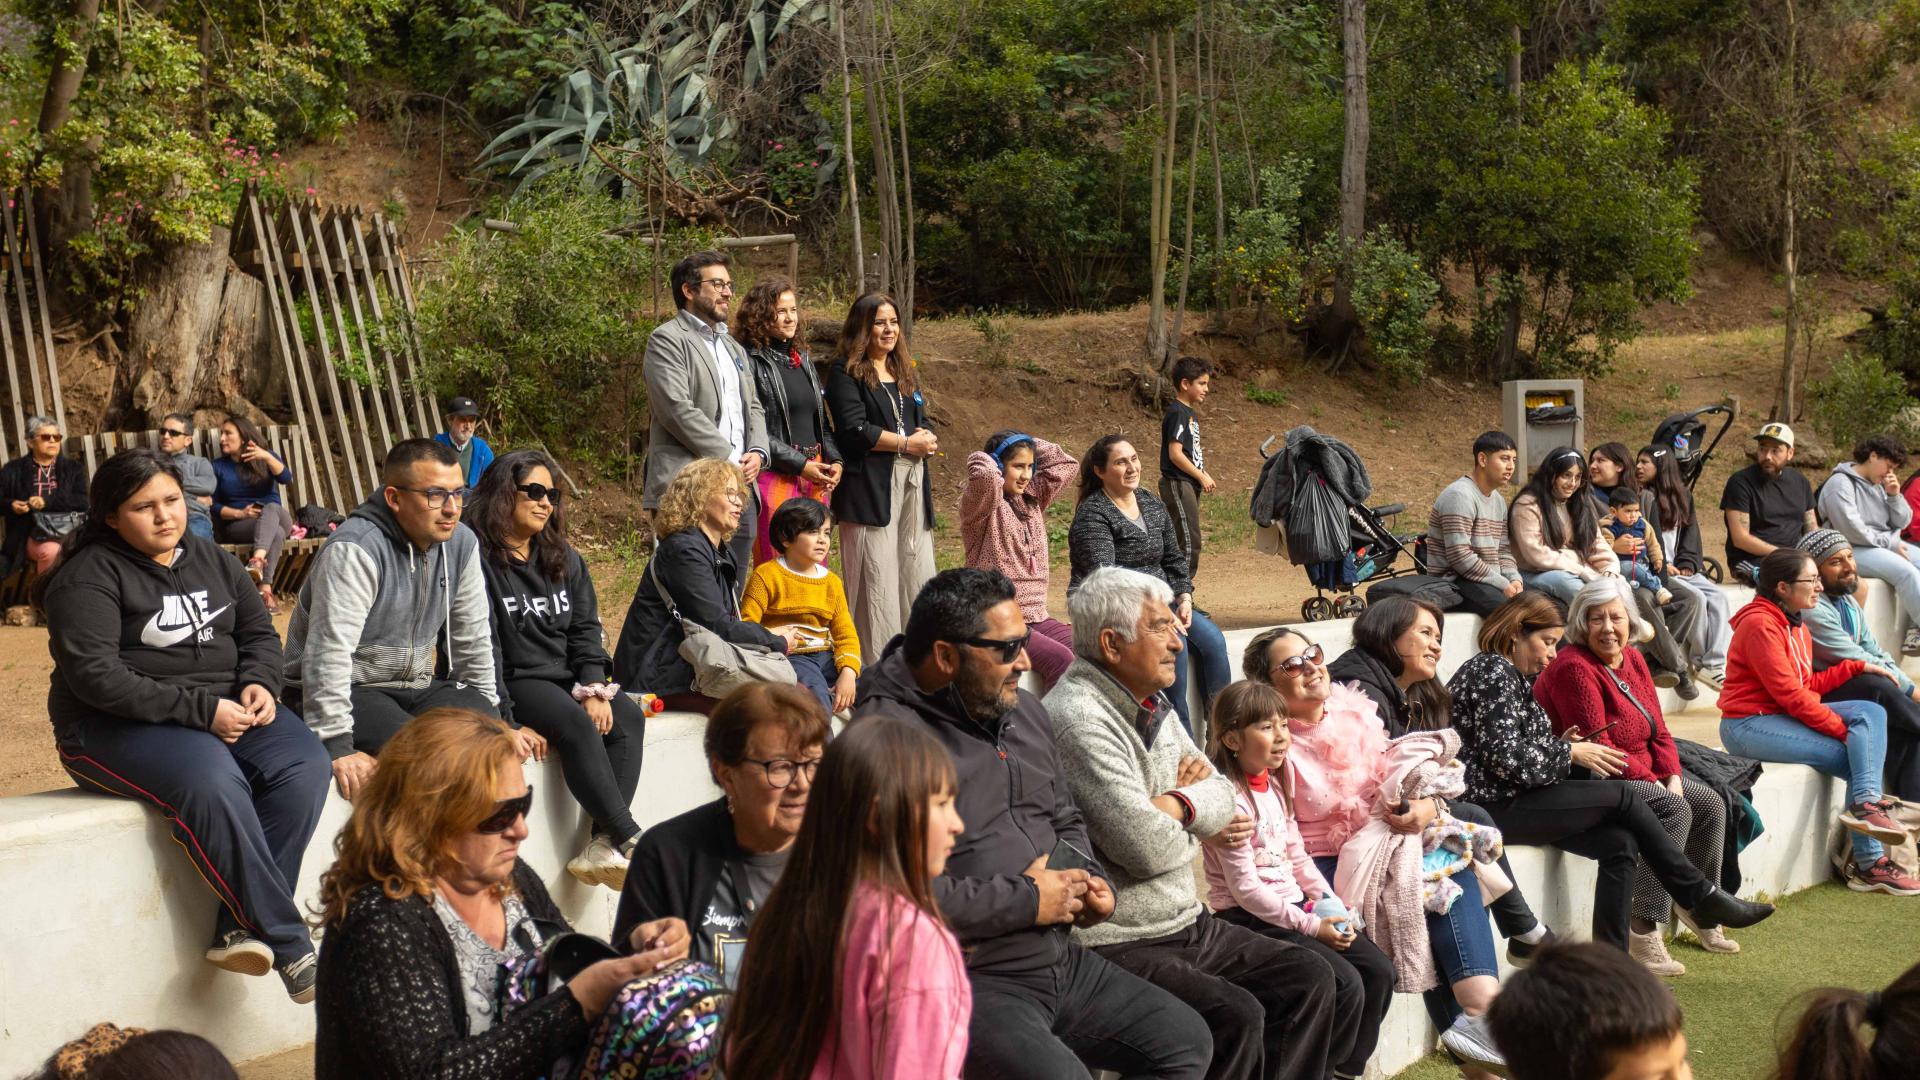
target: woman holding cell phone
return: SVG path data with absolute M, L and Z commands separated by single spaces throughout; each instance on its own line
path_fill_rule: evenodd
M 1630 769 L 1631 754 L 1621 748 L 1632 720 L 1603 708 L 1582 712 L 1556 725 L 1530 683 L 1554 662 L 1563 636 L 1577 619 L 1579 647 L 1597 659 L 1625 646 L 1627 612 L 1616 587 L 1603 579 L 1577 592 L 1571 619 L 1563 618 L 1558 604 L 1542 591 L 1526 590 L 1504 603 L 1482 623 L 1478 654 L 1462 664 L 1449 682 L 1452 724 L 1462 739 L 1460 757 L 1466 766 L 1467 797 L 1490 813 L 1507 844 L 1550 845 L 1598 862 L 1592 937 L 1629 951 L 1636 908 L 1633 902 L 1642 869 L 1692 925 L 1704 930 L 1751 925 L 1771 914 L 1772 906 L 1741 901 L 1721 889 L 1693 863 L 1647 799 L 1647 785 L 1615 782 Z M 1643 734 L 1653 729 L 1659 716 L 1643 660 L 1626 686 L 1652 713 L 1640 721 Z M 1634 711 L 1625 690 L 1614 690 L 1620 708 Z
M 212 506 L 217 538 L 224 543 L 249 543 L 253 546 L 245 565 L 270 613 L 279 611 L 271 586 L 284 544 L 293 530 L 293 522 L 277 490 L 294 479 L 289 466 L 263 447 L 266 440 L 257 426 L 243 416 L 231 415 L 221 424 L 219 439 L 220 455 L 213 460 L 216 482 Z

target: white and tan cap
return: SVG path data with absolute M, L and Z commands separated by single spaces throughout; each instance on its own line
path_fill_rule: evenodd
M 1763 425 L 1754 435 L 1754 439 L 1771 439 L 1782 443 L 1792 449 L 1795 444 L 1795 438 L 1793 430 L 1787 424 L 1775 421 Z

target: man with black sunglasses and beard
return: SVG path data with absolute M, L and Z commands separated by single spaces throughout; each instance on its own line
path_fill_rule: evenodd
M 1089 1067 L 1163 1077 L 1201 1077 L 1211 1056 L 1212 1040 L 1201 1017 L 1170 994 L 1102 959 L 1071 940 L 1070 928 L 1096 926 L 1113 913 L 1114 894 L 1056 761 L 1052 721 L 1038 700 L 1017 685 L 1031 664 L 1024 647 L 1028 633 L 1011 582 L 998 572 L 956 568 L 936 575 L 918 594 L 904 629 L 860 678 L 853 723 L 875 714 L 920 719 L 951 752 L 959 780 L 958 810 L 966 826 L 933 889 L 943 914 L 965 948 L 974 1004 L 964 1076 L 1023 1078 L 1089 1077 Z

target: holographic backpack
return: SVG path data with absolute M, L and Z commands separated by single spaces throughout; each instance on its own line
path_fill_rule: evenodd
M 577 1059 L 562 1059 L 549 1074 L 550 1080 L 713 1080 L 720 1076 L 720 1029 L 731 1000 L 722 975 L 710 965 L 683 960 L 628 983 L 617 992 L 603 1015 L 592 1023 L 586 1046 Z M 559 988 L 590 964 L 619 955 L 610 945 L 586 934 L 568 933 L 551 938 L 543 947 L 506 965 L 502 988 L 503 1014 L 519 1010 Z

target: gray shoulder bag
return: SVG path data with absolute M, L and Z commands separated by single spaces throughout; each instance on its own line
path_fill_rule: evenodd
M 681 616 L 668 591 L 660 583 L 650 558 L 647 572 L 670 617 L 680 624 L 684 638 L 678 647 L 678 654 L 692 666 L 694 673 L 692 690 L 717 700 L 742 686 L 757 682 L 796 684 L 797 678 L 791 663 L 785 656 L 759 645 L 733 643 L 705 626 Z M 733 617 L 740 618 L 736 600 Z

